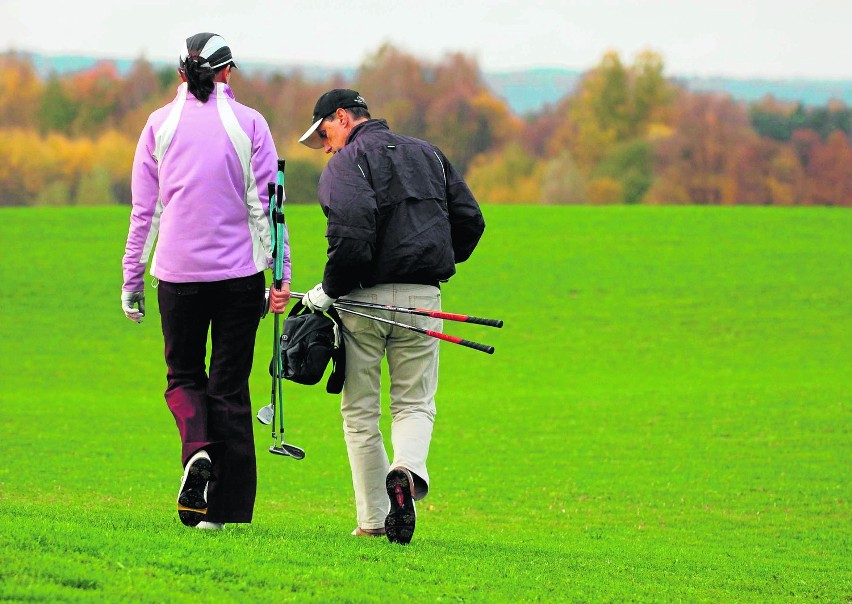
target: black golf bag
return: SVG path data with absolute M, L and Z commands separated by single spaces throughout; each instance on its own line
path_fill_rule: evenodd
M 283 332 L 279 341 L 282 363 L 282 373 L 279 377 L 301 384 L 314 385 L 322 379 L 329 362 L 334 365 L 326 387 L 326 392 L 336 394 L 342 392 L 345 370 L 345 351 L 340 317 L 333 307 L 324 313 L 310 311 L 299 301 L 294 305 L 284 322 Z M 273 363 L 270 363 L 270 375 L 274 372 Z

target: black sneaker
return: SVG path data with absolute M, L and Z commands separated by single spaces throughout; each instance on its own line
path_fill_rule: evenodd
M 390 470 L 386 478 L 386 487 L 390 502 L 391 509 L 385 520 L 385 529 L 388 540 L 394 543 L 407 544 L 411 541 L 415 527 L 416 517 L 414 498 L 413 477 L 408 469 L 401 467 L 397 467 Z
M 192 456 L 186 465 L 177 501 L 178 513 L 181 521 L 185 526 L 195 527 L 206 518 L 208 505 L 206 497 L 207 493 L 207 487 L 212 471 L 212 465 L 209 455 L 202 449 Z

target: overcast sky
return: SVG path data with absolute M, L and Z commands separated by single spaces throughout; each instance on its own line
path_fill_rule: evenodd
M 449 52 L 462 52 L 476 58 L 482 70 L 492 72 L 538 67 L 564 67 L 581 70 L 593 67 L 607 50 L 617 50 L 625 63 L 631 63 L 638 51 L 648 48 L 663 55 L 667 75 L 789 78 L 852 79 L 852 0 L 702 0 L 435 0 L 415 2 L 380 0 L 242 0 L 197 2 L 190 0 L 76 0 L 72 2 L 41 2 L 34 0 L 0 0 L 0 50 L 34 51 L 49 54 L 81 54 L 110 58 L 176 59 L 185 37 L 204 30 L 222 34 L 237 59 L 295 65 L 355 67 L 386 42 L 430 62 Z

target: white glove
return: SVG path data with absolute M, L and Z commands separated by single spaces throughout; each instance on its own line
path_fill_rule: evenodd
M 302 304 L 310 310 L 324 312 L 328 310 L 336 300 L 336 298 L 332 298 L 326 295 L 320 283 L 302 297 Z
M 145 296 L 144 291 L 138 291 L 134 292 L 122 291 L 121 296 L 122 309 L 127 317 L 129 319 L 137 323 L 141 323 L 145 313 Z M 138 311 L 133 307 L 138 303 Z

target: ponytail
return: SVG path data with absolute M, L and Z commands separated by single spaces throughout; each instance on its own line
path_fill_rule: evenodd
M 206 104 L 215 87 L 214 80 L 216 73 L 225 67 L 224 66 L 215 71 L 209 66 L 202 66 L 198 52 L 192 52 L 185 60 L 180 62 L 180 71 L 186 78 L 189 92 L 199 100 Z

